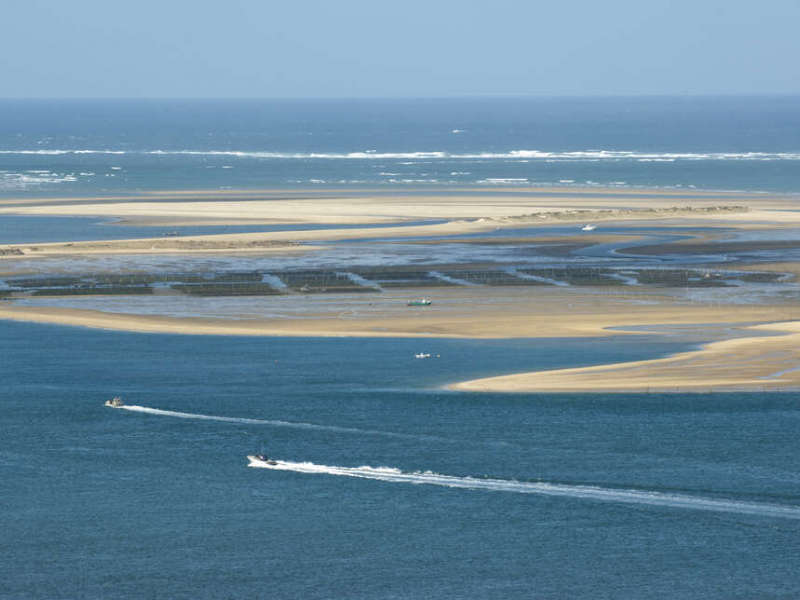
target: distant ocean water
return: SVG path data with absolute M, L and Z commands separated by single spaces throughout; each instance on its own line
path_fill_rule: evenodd
M 468 188 L 544 186 L 626 187 L 800 192 L 800 96 L 762 97 L 399 100 L 151 101 L 0 101 L 0 195 L 98 194 L 153 190 L 260 188 L 375 188 L 400 189 L 458 187 Z

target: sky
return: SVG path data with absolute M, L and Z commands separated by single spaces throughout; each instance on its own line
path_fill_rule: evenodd
M 800 0 L 445 0 L 1 0 L 0 5 L 0 98 L 303 98 L 765 94 L 800 94 Z

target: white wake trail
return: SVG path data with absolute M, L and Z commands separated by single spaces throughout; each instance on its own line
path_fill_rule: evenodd
M 289 428 L 312 430 L 331 431 L 343 433 L 362 435 L 372 435 L 386 437 L 409 439 L 423 439 L 449 441 L 442 437 L 399 433 L 378 430 L 354 428 L 331 425 L 324 425 L 302 422 L 295 422 L 279 420 L 270 420 L 197 414 L 165 410 L 135 405 L 125 405 L 117 408 L 130 411 L 160 416 L 243 424 L 264 425 Z
M 325 474 L 370 479 L 391 482 L 441 486 L 455 488 L 546 495 L 585 499 L 598 501 L 655 506 L 793 519 L 800 520 L 800 507 L 724 500 L 652 491 L 631 490 L 497 479 L 449 476 L 430 472 L 404 472 L 394 468 L 361 466 L 355 467 L 328 466 L 305 462 L 301 463 L 279 461 L 274 465 L 252 458 L 248 466 L 252 467 L 311 474 Z

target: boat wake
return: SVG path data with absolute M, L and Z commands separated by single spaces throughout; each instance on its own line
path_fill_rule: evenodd
M 652 491 L 618 489 L 499 479 L 449 476 L 430 472 L 405 472 L 395 468 L 362 466 L 354 467 L 327 466 L 306 462 L 302 463 L 279 461 L 271 465 L 252 457 L 248 466 L 252 467 L 311 474 L 325 474 L 377 480 L 389 482 L 439 486 L 443 487 L 566 497 L 599 501 L 740 514 L 800 520 L 800 507 L 775 505 L 708 498 Z
M 321 425 L 312 423 L 232 417 L 199 414 L 165 410 L 135 405 L 125 405 L 117 408 L 130 411 L 160 416 L 243 424 L 262 425 L 309 430 L 331 431 L 335 432 L 362 435 L 370 435 L 404 439 L 450 441 L 444 438 L 419 434 L 407 434 L 377 430 L 355 428 L 331 425 Z

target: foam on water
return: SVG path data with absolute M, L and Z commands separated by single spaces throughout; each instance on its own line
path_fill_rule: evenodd
M 449 276 L 442 273 L 438 271 L 433 270 L 428 272 L 429 275 L 443 281 L 457 285 L 470 286 L 477 286 L 478 284 L 462 279 Z
M 3 149 L 0 154 L 11 155 L 49 155 L 53 156 L 90 154 L 109 155 L 217 156 L 258 159 L 292 159 L 373 160 L 398 159 L 407 160 L 474 159 L 478 160 L 497 159 L 518 159 L 555 161 L 617 161 L 621 160 L 650 161 L 800 161 L 800 152 L 647 152 L 632 150 L 593 150 L 577 151 L 513 150 L 501 152 L 482 151 L 461 153 L 436 150 L 431 151 L 397 152 L 360 151 L 344 152 L 298 152 L 219 150 L 121 150 L 99 149 L 53 149 L 17 150 Z
M 27 170 L 23 172 L 17 172 L 4 170 L 0 172 L 0 189 L 9 188 L 15 189 L 33 187 L 49 184 L 70 183 L 79 181 L 79 177 L 73 173 L 52 172 L 48 170 Z M 95 173 L 79 173 L 80 177 L 86 178 L 93 177 Z
M 405 472 L 395 468 L 366 466 L 350 467 L 321 465 L 308 462 L 298 462 L 278 461 L 274 466 L 259 460 L 251 460 L 248 466 L 252 467 L 311 474 L 324 474 L 377 480 L 396 483 L 424 484 L 455 488 L 544 495 L 566 497 L 590 500 L 740 514 L 800 520 L 800 507 L 717 499 L 654 491 L 619 489 L 488 478 L 457 477 L 429 472 Z
M 376 282 L 365 278 L 355 273 L 349 272 L 336 272 L 336 275 L 342 275 L 346 277 L 351 281 L 356 284 L 361 286 L 374 289 L 379 291 L 383 291 L 383 288 Z
M 530 280 L 561 287 L 569 287 L 570 283 L 563 281 L 550 278 L 523 273 L 514 268 L 510 268 L 506 270 L 512 275 L 521 279 Z

